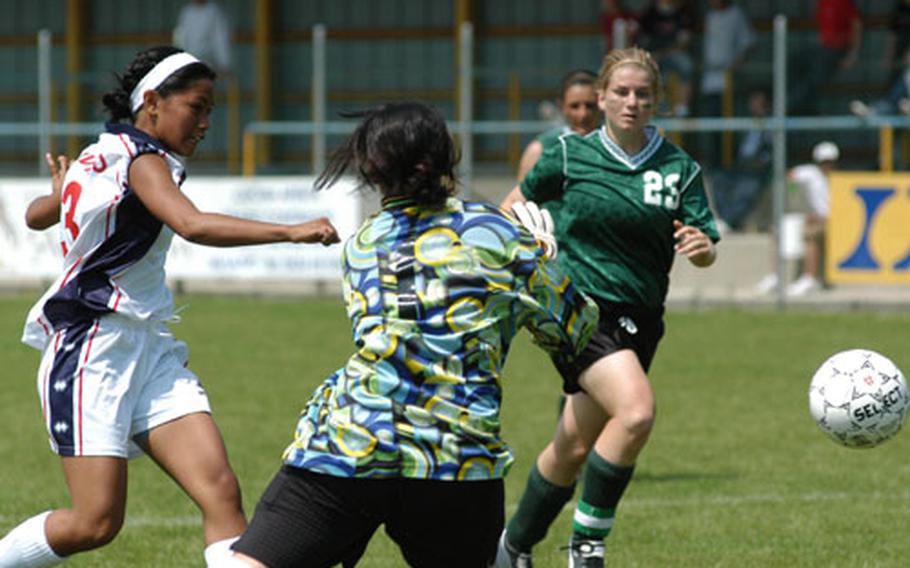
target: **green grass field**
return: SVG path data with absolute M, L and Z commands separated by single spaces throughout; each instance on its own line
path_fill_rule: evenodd
M 726 310 L 668 314 L 668 330 L 651 372 L 658 399 L 658 422 L 622 504 L 608 546 L 607 565 L 652 567 L 767 566 L 906 566 L 910 561 L 910 488 L 910 433 L 905 432 L 872 451 L 838 447 L 819 431 L 808 416 L 806 393 L 813 370 L 832 352 L 851 347 L 869 347 L 890 356 L 900 367 L 910 370 L 910 354 L 906 351 L 910 314 L 756 312 Z M 349 328 L 339 300 L 267 299 L 193 296 L 178 298 L 178 304 L 190 304 L 174 333 L 190 344 L 191 366 L 205 383 L 243 489 L 248 514 L 279 464 L 280 453 L 289 441 L 300 408 L 314 386 L 344 361 L 351 349 Z M 0 440 L 0 530 L 4 533 L 27 516 L 68 503 L 58 459 L 48 450 L 35 390 L 38 353 L 18 343 L 23 318 L 32 298 L 0 298 L 0 360 L 4 369 L 0 403 L 4 436 Z M 131 462 L 128 519 L 120 536 L 108 547 L 72 560 L 66 565 L 101 567 L 147 566 L 166 567 L 201 566 L 201 529 L 196 509 L 147 458 Z M 507 479 L 507 513 L 513 511 L 529 467 L 554 427 L 559 382 L 548 361 L 524 335 L 516 342 L 505 371 L 504 434 L 516 451 L 516 462 Z M 565 566 L 563 546 L 568 536 L 571 512 L 567 507 L 534 555 L 539 568 Z M 379 531 L 360 566 L 380 568 L 403 566 L 396 547 Z

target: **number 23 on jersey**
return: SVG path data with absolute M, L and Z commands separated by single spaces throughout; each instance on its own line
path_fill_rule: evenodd
M 679 207 L 680 197 L 679 187 L 680 173 L 672 173 L 664 175 L 657 171 L 653 170 L 648 170 L 643 175 L 643 194 L 644 202 L 651 205 L 661 206 L 668 209 L 674 210 Z

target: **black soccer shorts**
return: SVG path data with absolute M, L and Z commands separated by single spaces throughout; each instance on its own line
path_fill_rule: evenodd
M 232 548 L 273 568 L 330 567 L 340 563 L 346 568 L 354 567 L 379 525 L 384 524 L 386 532 L 400 548 L 406 562 L 415 568 L 486 568 L 495 557 L 497 542 L 504 525 L 504 492 L 502 479 L 479 481 L 444 481 L 398 478 L 388 479 L 346 478 L 320 474 L 285 465 L 276 475 L 260 499 L 249 527 Z
M 658 344 L 664 333 L 663 308 L 646 308 L 624 304 L 613 304 L 598 302 L 600 310 L 598 325 L 592 334 L 590 341 L 578 357 L 568 363 L 554 362 L 563 380 L 563 391 L 567 394 L 573 394 L 583 390 L 579 384 L 578 380 L 583 371 L 601 358 L 624 349 L 630 349 L 635 352 L 643 369 L 648 371 L 656 351 Z

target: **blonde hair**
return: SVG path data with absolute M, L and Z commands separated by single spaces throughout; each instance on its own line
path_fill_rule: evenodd
M 597 90 L 602 91 L 606 90 L 613 73 L 618 67 L 628 64 L 634 64 L 646 71 L 649 75 L 655 103 L 659 100 L 662 89 L 662 82 L 658 66 L 648 51 L 637 47 L 631 47 L 620 49 L 613 49 L 604 56 L 597 80 Z

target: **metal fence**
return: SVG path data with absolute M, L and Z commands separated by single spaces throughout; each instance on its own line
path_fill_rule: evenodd
M 774 132 L 773 171 L 773 225 L 780 226 L 784 213 L 787 136 L 789 132 L 832 130 L 875 130 L 879 132 L 878 164 L 880 170 L 889 171 L 893 168 L 894 130 L 910 128 L 910 116 L 875 116 L 864 118 L 855 116 L 791 117 L 786 115 L 787 71 L 787 17 L 775 16 L 773 30 L 773 114 L 766 119 L 709 117 L 701 118 L 658 118 L 654 124 L 668 133 L 703 132 L 733 132 L 758 129 Z M 244 175 L 256 175 L 258 140 L 263 137 L 282 136 L 311 136 L 313 171 L 320 172 L 326 162 L 327 136 L 349 134 L 356 125 L 351 122 L 326 120 L 327 95 L 326 64 L 327 36 L 325 26 L 317 25 L 312 29 L 312 121 L 299 122 L 281 121 L 254 121 L 244 124 L 242 140 L 242 171 Z M 462 149 L 461 176 L 464 188 L 470 188 L 474 170 L 474 147 L 476 135 L 536 134 L 553 126 L 546 121 L 474 121 L 474 32 L 471 23 L 463 23 L 459 35 L 457 77 L 457 116 L 448 126 L 458 138 Z M 40 175 L 44 172 L 43 156 L 50 146 L 50 137 L 58 135 L 93 136 L 102 129 L 98 123 L 55 123 L 50 121 L 50 39 L 48 31 L 38 33 L 39 67 L 39 121 L 35 123 L 0 122 L 0 137 L 17 136 L 34 136 L 38 142 Z M 786 265 L 781 251 L 783 234 L 778 230 L 778 276 L 783 280 Z M 778 303 L 782 305 L 786 302 L 783 287 L 779 287 Z

